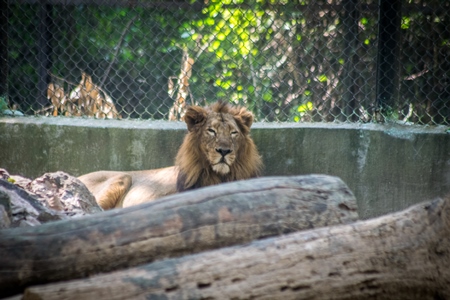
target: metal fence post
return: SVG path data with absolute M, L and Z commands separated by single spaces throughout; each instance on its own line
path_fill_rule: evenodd
M 8 1 L 6 0 L 0 0 L 0 97 L 6 96 L 7 98 L 8 92 L 8 14 L 9 16 Z
M 52 35 L 51 26 L 53 21 L 52 18 L 52 5 L 48 4 L 41 4 L 39 10 L 39 23 L 38 58 L 38 93 L 37 102 L 39 106 L 38 110 L 46 106 L 48 101 L 46 96 L 47 90 L 47 86 L 51 77 L 48 73 L 51 68 L 52 61 L 51 60 L 51 53 L 52 49 L 51 45 L 52 39 Z
M 355 68 L 358 58 L 357 52 L 359 39 L 358 38 L 358 21 L 359 17 L 358 0 L 343 0 L 345 17 L 343 23 L 345 29 L 344 44 L 344 54 L 345 58 L 344 69 L 344 96 L 343 94 L 344 106 L 343 111 L 346 118 L 353 121 L 357 120 L 358 116 L 354 114 L 356 106 L 358 87 L 356 83 L 357 77 L 358 76 L 356 68 Z
M 376 92 L 376 103 L 377 109 L 381 112 L 383 116 L 392 112 L 395 107 L 398 100 L 399 68 L 399 57 L 401 42 L 401 0 L 379 0 L 378 48 L 377 67 Z

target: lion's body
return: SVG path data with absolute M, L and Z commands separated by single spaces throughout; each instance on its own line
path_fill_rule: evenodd
M 174 166 L 165 168 L 152 170 L 123 172 L 117 171 L 98 171 L 78 177 L 95 196 L 97 201 L 102 208 L 107 209 L 130 206 L 151 201 L 164 196 L 178 192 L 231 181 L 246 179 L 259 176 L 262 166 L 262 161 L 254 143 L 249 134 L 253 119 L 253 115 L 244 108 L 231 106 L 220 102 L 205 108 L 195 106 L 189 107 L 184 118 L 188 128 L 188 132 L 178 152 Z
M 99 205 L 104 209 L 108 209 L 132 206 L 153 200 L 176 192 L 176 182 L 178 174 L 177 168 L 175 166 L 159 169 L 136 171 L 99 171 L 86 174 L 78 177 L 94 195 Z

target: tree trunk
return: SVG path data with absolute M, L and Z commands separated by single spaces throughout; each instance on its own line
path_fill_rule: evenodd
M 353 195 L 348 188 L 339 178 L 321 175 L 292 177 L 270 177 L 230 183 L 173 195 L 157 201 L 124 209 L 117 209 L 73 220 L 50 223 L 35 228 L 0 230 L 0 294 L 12 294 L 21 292 L 26 286 L 89 276 L 97 273 L 126 268 L 164 258 L 194 253 L 205 250 L 244 243 L 249 241 L 310 228 L 354 222 L 357 218 L 356 203 Z
M 450 197 L 415 206 L 402 212 L 352 224 L 305 231 L 254 242 L 246 246 L 232 247 L 179 258 L 165 260 L 126 270 L 75 281 L 44 286 L 31 287 L 26 290 L 24 299 L 207 299 L 397 299 L 450 299 Z

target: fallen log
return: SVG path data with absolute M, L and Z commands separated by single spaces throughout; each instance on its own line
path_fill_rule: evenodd
M 450 299 L 450 197 L 415 206 L 405 211 L 370 220 L 345 225 L 305 231 L 254 242 L 246 246 L 236 246 L 173 259 L 160 261 L 123 271 L 119 271 L 86 279 L 28 288 L 23 299 L 215 299 L 422 299 Z
M 139 265 L 163 258 L 179 256 L 216 248 L 244 243 L 249 241 L 311 228 L 340 224 L 351 223 L 357 220 L 356 201 L 349 189 L 339 178 L 322 175 L 291 177 L 268 177 L 219 185 L 173 195 L 153 202 L 127 208 L 113 210 L 73 220 L 48 223 L 35 228 L 11 229 L 0 231 L 0 295 L 10 295 L 21 292 L 26 286 L 84 277 L 103 272 L 107 272 Z

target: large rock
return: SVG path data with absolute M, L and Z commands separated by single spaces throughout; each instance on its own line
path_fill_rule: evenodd
M 14 227 L 21 227 L 34 226 L 51 221 L 66 219 L 68 217 L 60 212 L 48 208 L 42 205 L 41 202 L 36 199 L 26 191 L 19 187 L 7 181 L 0 179 L 0 205 L 2 213 L 1 222 L 1 228 Z
M 67 215 L 72 217 L 95 213 L 103 211 L 96 202 L 95 198 L 82 182 L 75 177 L 63 172 L 59 171 L 54 173 L 47 173 L 31 182 L 30 187 L 31 192 L 47 207 L 62 212 Z
M 19 227 L 34 226 L 51 221 L 66 219 L 70 217 L 77 217 L 102 211 L 96 202 L 94 197 L 82 183 L 77 178 L 63 172 L 47 173 L 40 177 L 33 180 L 16 175 L 10 175 L 5 169 L 0 169 L 0 228 Z

